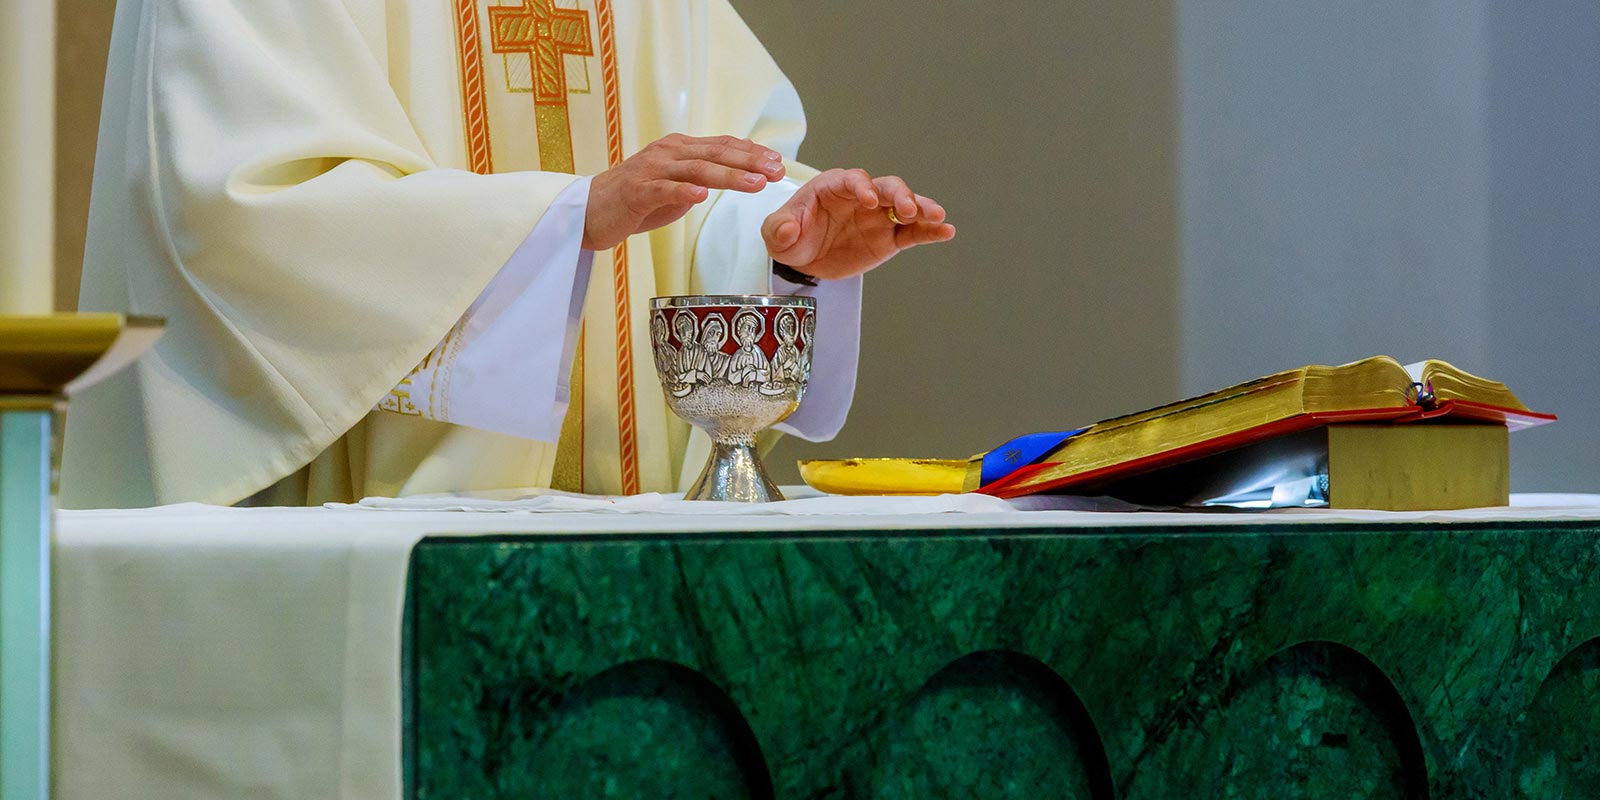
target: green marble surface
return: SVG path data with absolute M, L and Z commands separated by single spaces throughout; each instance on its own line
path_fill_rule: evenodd
M 991 531 L 618 538 L 429 539 L 413 554 L 406 634 L 407 784 L 413 798 L 1069 797 L 1074 798 L 1600 798 L 1600 524 L 1546 524 L 1534 526 L 1446 525 Z

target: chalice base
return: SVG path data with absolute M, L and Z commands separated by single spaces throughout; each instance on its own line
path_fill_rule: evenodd
M 778 487 L 768 476 L 753 445 L 727 442 L 713 442 L 711 455 L 703 471 L 685 495 L 684 499 L 756 503 L 780 501 L 785 499 Z

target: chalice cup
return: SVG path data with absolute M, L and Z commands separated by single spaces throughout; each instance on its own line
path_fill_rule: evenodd
M 777 295 L 696 295 L 652 298 L 650 324 L 655 365 L 672 412 L 709 434 L 713 446 L 709 461 L 684 498 L 694 500 L 765 502 L 785 499 L 764 469 L 756 449 L 758 434 L 786 418 L 798 408 L 809 381 L 815 326 L 814 298 Z

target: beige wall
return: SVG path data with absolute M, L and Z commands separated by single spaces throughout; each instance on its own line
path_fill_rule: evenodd
M 67 311 L 76 307 L 99 114 L 115 0 L 58 0 L 57 105 L 57 176 L 55 245 L 57 270 L 56 307 Z
M 1173 10 L 1171 2 L 1060 2 L 732 0 L 800 90 L 812 128 L 801 157 L 813 166 L 855 166 L 900 175 L 947 206 L 959 231 L 956 243 L 911 252 L 868 278 L 859 387 L 849 426 L 834 443 L 785 442 L 769 460 L 781 480 L 792 480 L 794 458 L 860 455 L 966 456 L 1031 430 L 1065 427 L 1173 400 L 1178 387 Z
M 770 460 L 781 481 L 795 480 L 794 458 L 855 455 L 966 456 L 1019 433 L 1072 425 L 1170 400 L 1177 390 L 1173 9 L 1167 0 L 1028 3 L 800 0 L 733 0 L 806 98 L 812 131 L 802 156 L 814 166 L 855 166 L 901 175 L 948 206 L 961 232 L 955 243 L 906 255 L 868 280 L 860 383 L 851 422 L 837 441 L 822 446 L 787 441 Z M 60 0 L 58 223 L 59 305 L 75 306 L 100 93 L 114 0 Z

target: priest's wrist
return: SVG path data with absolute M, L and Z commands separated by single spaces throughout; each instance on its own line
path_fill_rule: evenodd
M 772 259 L 772 274 L 792 284 L 815 287 L 818 283 L 815 277 L 802 272 L 791 266 L 781 263 L 776 259 Z

